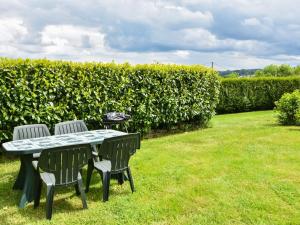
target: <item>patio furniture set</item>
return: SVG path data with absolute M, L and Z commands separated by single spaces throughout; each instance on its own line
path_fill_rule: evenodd
M 109 187 L 111 177 L 118 179 L 120 185 L 125 179 L 129 179 L 131 191 L 135 191 L 130 168 L 128 164 L 131 156 L 140 148 L 140 133 L 134 133 L 130 134 L 112 129 L 93 130 L 89 131 L 83 121 L 79 120 L 75 121 L 69 121 L 56 124 L 54 135 L 51 135 L 46 125 L 42 124 L 27 125 L 15 127 L 13 135 L 13 141 L 7 142 L 3 144 L 3 149 L 9 154 L 19 155 L 21 163 L 19 173 L 12 189 L 18 189 L 23 191 L 19 203 L 19 208 L 24 208 L 28 202 L 34 201 L 34 208 L 39 207 L 42 186 L 43 182 L 46 186 L 46 218 L 51 220 L 52 214 L 52 208 L 54 192 L 56 186 L 65 186 L 74 185 L 77 195 L 81 196 L 83 208 L 87 208 L 86 195 L 89 189 L 91 179 L 93 170 L 96 170 L 100 175 L 102 179 L 103 191 L 103 201 L 108 201 L 109 197 Z M 82 168 L 87 165 L 87 170 L 85 190 L 83 189 Z

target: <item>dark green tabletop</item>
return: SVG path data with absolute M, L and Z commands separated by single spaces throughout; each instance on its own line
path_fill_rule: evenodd
M 43 149 L 47 149 L 49 148 L 65 146 L 77 144 L 101 144 L 105 138 L 113 137 L 115 136 L 126 135 L 126 133 L 119 131 L 102 129 L 104 130 L 97 130 L 89 131 L 74 133 L 59 135 L 48 136 L 39 138 L 26 139 L 7 142 L 2 144 L 4 151 L 10 154 L 20 155 L 37 153 L 42 151 Z

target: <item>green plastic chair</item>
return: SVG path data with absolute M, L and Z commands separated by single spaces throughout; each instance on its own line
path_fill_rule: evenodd
M 42 183 L 43 182 L 47 185 L 46 210 L 46 218 L 50 220 L 52 216 L 52 210 L 54 191 L 55 186 L 64 186 L 75 185 L 76 191 L 80 193 L 83 206 L 85 210 L 87 207 L 86 198 L 82 183 L 82 178 L 80 173 L 80 169 L 87 164 L 89 160 L 92 156 L 91 152 L 92 150 L 90 144 L 86 144 L 82 145 L 74 145 L 54 148 L 43 150 L 40 156 L 38 162 L 33 160 L 33 165 L 39 173 L 40 177 L 38 184 L 38 190 L 35 197 L 34 202 L 34 206 L 35 208 L 39 206 L 41 193 Z
M 88 193 L 93 169 L 96 169 L 100 174 L 102 178 L 103 188 L 103 201 L 108 201 L 109 196 L 109 192 L 110 176 L 114 174 L 122 174 L 126 171 L 132 192 L 135 192 L 134 184 L 130 168 L 128 164 L 131 156 L 133 155 L 140 146 L 140 133 L 135 133 L 131 134 L 104 139 L 104 140 L 99 149 L 99 157 L 104 160 L 98 162 L 94 161 L 93 165 L 89 164 L 87 172 L 86 189 Z
M 49 131 L 49 130 L 45 124 L 33 124 L 31 125 L 26 125 L 18 126 L 14 128 L 13 136 L 13 140 L 18 140 L 34 138 L 42 137 L 51 135 Z
M 74 133 L 79 132 L 88 131 L 88 129 L 84 121 L 80 120 L 75 120 L 73 121 L 68 121 L 59 123 L 55 125 L 55 135 L 59 135 L 63 134 Z
M 51 135 L 49 130 L 47 126 L 44 124 L 34 124 L 30 125 L 24 125 L 15 127 L 13 133 L 13 140 L 19 140 L 26 139 L 43 137 Z M 22 157 L 21 159 L 21 163 L 18 176 L 14 184 L 13 189 L 22 189 L 24 184 L 25 174 L 25 167 Z M 40 154 L 41 153 L 34 153 L 33 156 L 33 160 L 37 160 L 39 158 Z
M 13 139 L 14 141 L 17 140 L 27 139 L 43 137 L 51 135 L 49 130 L 47 126 L 44 124 L 33 124 L 31 125 L 24 125 L 15 127 L 13 133 Z M 40 154 L 41 153 L 34 153 L 33 156 L 34 158 L 38 158 Z
M 55 135 L 59 135 L 71 133 L 81 132 L 88 131 L 88 129 L 86 125 L 83 120 L 75 120 L 71 121 L 68 121 L 59 123 L 55 125 Z M 95 145 L 92 145 L 93 153 L 93 155 L 97 156 L 97 152 L 96 147 Z
M 84 121 L 82 120 L 71 120 L 73 121 L 69 121 L 61 122 L 57 124 L 55 124 L 55 135 L 59 135 L 71 133 L 83 132 L 88 131 L 88 129 Z M 95 161 L 99 161 L 97 149 L 95 145 L 91 145 L 93 151 L 92 152 L 93 157 Z M 93 159 L 90 159 L 88 163 L 91 164 L 93 164 Z M 79 172 L 82 174 L 82 171 Z

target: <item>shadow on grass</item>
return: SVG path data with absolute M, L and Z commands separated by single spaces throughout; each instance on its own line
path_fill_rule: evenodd
M 181 123 L 177 125 L 174 125 L 168 128 L 156 128 L 152 129 L 149 133 L 143 136 L 143 139 L 159 138 L 162 137 L 174 135 L 183 133 L 188 132 L 196 131 L 197 130 L 206 128 L 210 128 L 212 125 L 209 123 L 205 125 L 201 124 L 194 123 L 190 122 L 192 123 Z
M 298 127 L 294 126 L 296 127 L 291 127 L 287 130 L 292 131 L 300 131 L 300 127 Z
M 5 162 L 7 163 L 12 162 L 10 163 L 17 161 L 19 161 L 19 157 L 15 156 L 7 155 L 8 154 L 4 154 L 0 155 L 0 163 L 4 163 Z
M 45 220 L 45 211 L 46 207 L 45 203 L 46 199 L 46 188 L 45 184 L 43 184 L 41 196 L 41 200 L 39 208 L 33 209 L 33 202 L 27 204 L 25 208 L 23 209 L 18 208 L 18 204 L 23 191 L 19 190 L 13 190 L 12 188 L 14 183 L 17 176 L 18 171 L 14 171 L 1 174 L 2 181 L 0 178 L 0 207 L 2 211 L 1 216 L 1 220 L 0 224 L 10 224 L 10 222 L 16 215 L 16 213 L 24 219 L 34 221 Z M 55 192 L 53 204 L 53 215 L 58 214 L 77 212 L 79 210 L 83 210 L 80 196 L 77 196 L 75 190 L 74 186 L 71 185 L 66 187 L 55 187 Z M 90 191 L 86 193 L 87 201 L 88 206 L 90 202 L 99 202 L 99 204 L 105 204 L 102 202 L 103 192 L 103 188 L 100 176 L 97 172 L 94 172 L 91 181 L 90 187 Z M 119 185 L 116 180 L 111 180 L 110 189 L 110 199 L 116 196 L 123 196 L 131 194 L 130 186 L 128 185 L 120 190 L 121 189 L 115 190 L 115 186 Z M 84 188 L 85 190 L 86 172 L 86 168 L 83 171 L 83 178 Z M 75 197 L 76 205 L 68 200 L 74 201 Z M 123 185 L 128 182 L 127 180 Z
M 103 190 L 102 186 L 98 186 L 100 187 L 91 187 L 88 193 L 87 194 L 86 192 L 88 201 L 97 202 L 102 202 L 103 198 Z M 127 196 L 130 194 L 132 194 L 131 190 L 129 186 L 127 187 L 126 185 L 126 188 L 124 187 L 121 192 L 116 190 L 112 189 L 112 187 L 119 184 L 115 183 L 117 184 L 112 184 L 110 185 L 109 196 L 110 199 L 115 197 L 116 196 Z M 124 185 L 125 184 L 121 185 L 124 186 Z
M 292 125 L 284 125 L 278 124 L 274 123 L 276 124 L 265 124 L 263 125 L 268 127 L 272 127 L 276 128 L 274 127 L 281 128 L 288 128 L 288 131 L 300 131 L 300 126 Z
M 53 203 L 53 209 L 52 216 L 53 216 L 65 213 L 75 212 L 79 210 L 84 210 L 81 203 L 80 197 L 78 196 L 78 204 L 75 205 L 67 201 L 67 200 L 73 196 L 73 195 L 62 198 L 58 198 L 58 197 L 55 193 Z M 36 220 L 45 220 L 46 218 L 45 214 L 46 208 L 46 202 L 45 195 L 41 200 L 39 207 L 38 207 L 34 209 L 33 204 L 33 203 L 30 204 L 25 207 L 27 208 L 22 209 L 18 209 L 18 211 L 22 217 L 28 217 L 26 218 L 33 221 Z M 59 194 L 61 193 L 56 193 Z
M 268 123 L 264 124 L 261 124 L 266 127 L 279 128 L 287 128 L 289 132 L 290 131 L 300 131 L 300 126 L 294 125 L 284 125 L 277 123 Z
M 21 190 L 12 190 L 13 182 L 7 182 L 1 183 L 0 192 L 0 203 L 2 212 L 1 216 L 1 220 L 0 224 L 10 224 L 11 219 L 18 213 L 21 217 L 34 221 L 39 220 L 44 220 L 45 216 L 46 204 L 45 205 L 46 197 L 46 190 L 45 186 L 43 186 L 40 205 L 35 210 L 33 206 L 33 202 L 27 204 L 25 208 L 23 209 L 18 208 L 18 205 L 22 192 Z M 67 187 L 56 187 L 54 196 L 53 205 L 53 215 L 57 214 L 74 212 L 78 210 L 83 210 L 80 196 L 76 196 L 75 188 L 71 186 Z M 91 192 L 94 197 L 90 197 L 87 193 L 87 204 L 89 204 L 89 201 L 102 201 L 102 189 L 99 187 Z M 74 200 L 75 197 L 77 202 L 75 205 L 67 200 Z
M 283 127 L 283 126 L 277 123 L 265 123 L 267 124 L 262 124 L 263 126 L 270 127 Z

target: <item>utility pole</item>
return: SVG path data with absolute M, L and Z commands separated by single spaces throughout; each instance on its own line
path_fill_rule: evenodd
M 212 60 L 211 64 L 211 68 L 214 69 L 214 62 Z

